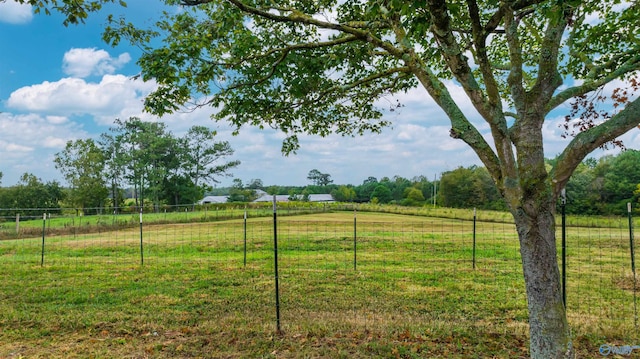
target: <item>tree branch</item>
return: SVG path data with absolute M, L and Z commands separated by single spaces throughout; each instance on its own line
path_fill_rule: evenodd
M 515 178 L 517 173 L 512 145 L 509 135 L 505 116 L 502 107 L 502 103 L 498 84 L 495 78 L 492 65 L 487 54 L 486 41 L 488 34 L 482 26 L 477 0 L 467 0 L 467 4 L 472 27 L 477 62 L 483 77 L 490 106 L 492 113 L 490 124 L 492 134 L 497 151 L 497 155 L 503 165 L 502 172 L 503 177 Z M 499 187 L 503 186 L 499 183 Z
M 376 73 L 351 83 L 333 86 L 323 91 L 317 93 L 317 96 L 310 98 L 304 98 L 298 102 L 292 102 L 291 105 L 286 107 L 288 109 L 293 109 L 312 104 L 319 104 L 324 98 L 330 94 L 334 94 L 338 92 L 347 94 L 346 93 L 351 90 L 359 87 L 396 74 L 406 74 L 410 73 L 410 69 L 407 67 L 398 67 L 396 68 L 388 69 L 382 72 Z M 391 85 L 380 89 L 371 94 L 371 99 L 373 100 L 377 94 L 383 93 L 386 89 L 393 89 L 397 82 L 396 78 Z
M 590 73 L 594 75 L 605 73 L 609 70 L 611 66 L 616 66 L 615 70 L 609 72 L 604 76 L 593 80 L 585 82 L 581 85 L 568 88 L 554 96 L 549 102 L 546 108 L 546 113 L 548 113 L 566 101 L 574 97 L 583 95 L 595 90 L 611 81 L 633 72 L 640 70 L 640 49 L 636 47 L 628 51 L 615 58 L 632 55 L 624 64 L 618 66 L 616 61 L 611 61 L 596 67 Z
M 539 56 L 538 71 L 538 75 L 535 83 L 529 93 L 540 99 L 544 103 L 548 103 L 556 89 L 562 84 L 562 79 L 558 71 L 558 63 L 559 51 L 565 29 L 568 23 L 568 19 L 572 16 L 572 10 L 568 7 L 561 9 L 563 12 L 562 16 L 558 16 L 556 23 L 549 22 L 541 46 L 541 52 Z
M 525 91 L 523 83 L 523 63 L 521 46 L 517 32 L 517 28 L 518 24 L 515 18 L 512 10 L 506 10 L 504 18 L 505 22 L 505 29 L 507 33 L 507 39 L 509 52 L 510 64 L 509 74 L 507 80 L 511 94 L 516 105 L 518 113 L 522 113 L 525 109 L 521 106 L 525 103 Z
M 398 58 L 402 58 L 404 54 L 402 50 L 397 48 L 390 43 L 375 36 L 369 31 L 359 28 L 352 27 L 342 24 L 318 20 L 308 15 L 296 10 L 291 10 L 291 14 L 287 15 L 280 15 L 250 6 L 239 0 L 226 0 L 230 3 L 245 13 L 278 22 L 291 23 L 297 23 L 315 26 L 323 29 L 334 30 L 352 35 L 367 42 L 371 43 L 383 49 Z M 197 0 L 196 1 L 208 2 L 212 0 Z
M 279 52 L 289 52 L 297 50 L 306 50 L 330 47 L 347 43 L 356 41 L 359 39 L 354 36 L 345 36 L 331 41 L 305 43 L 288 45 L 283 47 L 270 49 L 264 53 L 242 58 L 235 62 L 215 63 L 205 60 L 204 61 L 217 65 L 228 66 L 235 67 L 245 62 L 269 56 Z
M 599 125 L 578 134 L 570 143 L 560 155 L 552 174 L 553 185 L 554 194 L 557 196 L 562 188 L 566 185 L 571 175 L 576 168 L 584 159 L 587 155 L 597 148 L 629 131 L 640 124 L 640 97 L 630 103 L 621 111 L 608 120 Z
M 258 85 L 272 78 L 279 64 L 283 62 L 289 54 L 290 50 L 285 49 L 275 63 L 271 64 L 268 74 L 256 80 L 249 83 L 242 83 L 234 84 L 230 86 L 226 89 L 227 91 L 236 89 L 241 87 L 252 86 Z
M 462 140 L 470 146 L 478 156 L 498 185 L 500 186 L 503 175 L 501 170 L 500 161 L 493 150 L 474 126 L 470 123 L 453 98 L 445 86 L 431 70 L 421 62 L 419 58 L 411 51 L 407 64 L 418 80 L 440 107 L 447 115 L 451 122 L 452 127 L 450 133 L 453 138 L 458 138 Z
M 487 53 L 486 45 L 487 33 L 485 33 L 481 23 L 480 12 L 478 7 L 477 0 L 467 0 L 467 5 L 469 12 L 472 28 L 473 41 L 475 46 L 477 61 L 485 83 L 487 94 L 492 105 L 501 107 L 501 100 L 498 85 L 493 74 L 492 68 Z
M 490 105 L 476 80 L 470 67 L 467 59 L 456 40 L 451 27 L 451 21 L 445 0 L 428 0 L 427 5 L 431 15 L 432 31 L 441 48 L 448 66 L 451 71 L 463 88 L 472 102 L 474 106 L 487 122 L 493 123 L 494 118 L 494 114 Z

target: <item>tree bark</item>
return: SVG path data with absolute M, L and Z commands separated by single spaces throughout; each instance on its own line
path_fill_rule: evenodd
M 544 194 L 532 194 L 530 198 L 524 198 L 522 206 L 513 212 L 519 237 L 521 257 L 527 295 L 530 331 L 530 356 L 535 359 L 570 358 L 574 357 L 569 327 L 566 316 L 566 312 L 562 298 L 560 279 L 557 257 L 555 230 L 555 203 L 549 191 Z

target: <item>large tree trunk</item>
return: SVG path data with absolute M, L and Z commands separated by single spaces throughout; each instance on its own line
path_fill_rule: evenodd
M 523 201 L 523 205 L 514 212 L 515 221 L 520 241 L 520 249 L 526 289 L 528 305 L 530 330 L 530 356 L 535 359 L 570 358 L 574 356 L 566 314 L 562 298 L 559 269 L 558 268 L 555 233 L 554 202 L 547 191 L 543 194 L 535 194 Z

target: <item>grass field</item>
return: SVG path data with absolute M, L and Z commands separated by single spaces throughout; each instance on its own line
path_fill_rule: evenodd
M 172 224 L 161 221 L 144 227 L 142 235 L 143 248 L 141 257 L 140 230 L 134 223 L 105 230 L 54 232 L 47 235 L 42 267 L 42 238 L 36 236 L 0 241 L 0 358 L 86 358 L 144 357 L 286 358 L 303 357 L 320 358 L 527 358 L 527 310 L 514 225 L 494 218 L 476 223 L 476 269 L 473 268 L 473 222 L 462 219 L 369 212 L 337 212 L 279 217 L 277 224 L 278 241 L 281 333 L 276 330 L 272 218 L 250 218 L 246 223 L 241 219 L 207 222 L 200 220 Z M 634 316 L 634 283 L 630 268 L 628 229 L 616 222 L 595 226 L 571 227 L 568 232 L 568 313 L 579 357 L 597 357 L 600 344 L 640 344 Z

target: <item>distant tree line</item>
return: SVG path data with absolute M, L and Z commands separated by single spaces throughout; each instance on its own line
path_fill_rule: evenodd
M 566 187 L 566 211 L 571 214 L 600 215 L 622 214 L 627 211 L 627 203 L 633 203 L 636 207 L 640 205 L 640 151 L 634 150 L 626 150 L 615 156 L 609 155 L 602 157 L 598 160 L 590 158 L 581 163 L 574 172 Z M 449 207 L 495 209 L 499 210 L 506 209 L 505 203 L 500 197 L 485 168 L 472 166 L 443 173 L 441 177 L 438 198 L 443 206 Z M 547 162 L 550 168 L 556 160 L 548 158 Z
M 229 201 L 234 202 L 250 201 L 256 198 L 256 191 L 261 190 L 272 195 L 288 195 L 290 200 L 307 200 L 311 194 L 331 194 L 334 200 L 341 202 L 355 202 L 392 203 L 404 205 L 422 205 L 433 201 L 434 191 L 434 182 L 429 181 L 426 177 L 420 176 L 409 179 L 398 176 L 392 178 L 384 177 L 379 180 L 374 177 L 369 177 L 359 185 L 340 185 L 334 184 L 330 174 L 323 173 L 316 169 L 309 171 L 307 178 L 312 184 L 305 186 L 265 186 L 261 179 L 252 179 L 244 185 L 240 179 L 235 179 L 232 188 L 216 188 L 207 194 L 212 195 L 229 195 Z
M 0 187 L 0 216 L 14 216 L 19 213 L 15 208 L 28 209 L 32 209 L 49 208 L 48 213 L 59 213 L 61 204 L 65 198 L 65 190 L 57 181 L 43 183 L 42 180 L 31 174 L 25 173 L 21 177 L 17 185 L 9 187 Z M 41 211 L 35 212 L 21 210 L 21 216 L 42 216 Z
M 69 142 L 64 150 L 56 155 L 56 163 L 71 186 L 65 189 L 57 182 L 44 182 L 31 174 L 25 173 L 16 186 L 0 187 L 0 216 L 16 215 L 10 208 L 50 208 L 54 210 L 63 206 L 82 208 L 122 205 L 123 198 L 134 198 L 136 205 L 143 206 L 145 198 L 154 204 L 194 204 L 205 195 L 227 195 L 230 202 L 250 202 L 258 197 L 258 189 L 273 195 L 288 195 L 291 200 L 307 200 L 311 194 L 331 194 L 335 201 L 360 203 L 365 202 L 414 206 L 434 205 L 449 207 L 505 210 L 506 206 L 485 168 L 476 166 L 462 167 L 442 173 L 439 179 L 431 181 L 424 176 L 417 176 L 410 179 L 399 176 L 378 178 L 368 177 L 359 185 L 338 185 L 333 183 L 331 176 L 316 169 L 311 170 L 307 178 L 311 183 L 306 186 L 265 186 L 261 179 L 252 179 L 245 183 L 236 178 L 231 187 L 211 188 L 207 184 L 237 165 L 237 160 L 214 166 L 220 158 L 233 154 L 227 142 L 212 142 L 213 134 L 205 128 L 192 128 L 183 138 L 174 138 L 161 124 L 143 123 L 137 119 L 121 122 L 108 134 L 103 134 L 99 142 L 80 140 Z M 628 150 L 616 156 L 604 156 L 598 160 L 588 159 L 579 165 L 566 187 L 567 212 L 573 214 L 619 214 L 626 211 L 626 203 L 630 202 L 640 207 L 640 151 Z M 547 159 L 550 167 L 556 159 Z
M 577 167 L 566 187 L 567 204 L 566 209 L 568 213 L 581 214 L 616 214 L 627 213 L 627 203 L 632 203 L 640 207 L 640 151 L 634 150 L 626 150 L 615 156 L 610 155 L 602 157 L 598 160 L 588 159 Z
M 177 137 L 167 130 L 163 122 L 144 122 L 138 118 L 130 118 L 124 121 L 118 119 L 108 133 L 102 133 L 98 140 L 82 139 L 68 142 L 63 150 L 54 156 L 55 165 L 68 183 L 68 187 L 62 188 L 57 182 L 45 183 L 31 174 L 24 174 L 18 185 L 0 189 L 0 208 L 58 208 L 62 205 L 66 207 L 78 208 L 89 214 L 97 208 L 111 207 L 117 212 L 123 207 L 125 198 L 134 198 L 135 208 L 150 206 L 156 210 L 162 205 L 193 204 L 200 200 L 213 182 L 218 182 L 217 177 L 226 175 L 229 170 L 239 165 L 239 161 L 222 162 L 234 152 L 227 141 L 215 142 L 215 133 L 204 126 L 192 126 L 184 136 Z M 126 190 L 132 196 L 127 197 Z
M 488 172 L 484 167 L 471 166 L 466 168 L 460 167 L 454 170 L 442 173 L 439 188 L 438 198 L 441 205 L 446 207 L 463 208 L 473 208 L 495 210 L 507 210 L 506 204 L 500 195 L 495 185 Z
M 492 210 L 506 210 L 506 205 L 486 169 L 478 166 L 462 167 L 442 173 L 438 180 L 430 181 L 424 176 L 419 176 L 409 179 L 399 176 L 378 178 L 368 177 L 359 185 L 334 185 L 331 176 L 315 169 L 310 171 L 308 177 L 312 184 L 305 186 L 264 186 L 260 179 L 253 179 L 245 185 L 239 180 L 235 180 L 233 188 L 219 188 L 212 194 L 221 195 L 231 195 L 229 201 L 246 201 L 255 199 L 255 190 L 260 189 L 270 194 L 289 195 L 291 199 L 307 198 L 311 194 L 330 193 L 336 201 L 386 203 L 415 206 L 434 204 L 446 207 L 487 209 Z M 596 160 L 592 158 L 579 165 L 566 187 L 567 201 L 566 209 L 569 214 L 599 215 L 620 214 L 626 210 L 626 203 L 630 202 L 640 207 L 640 151 L 627 150 L 616 156 L 609 155 Z M 547 162 L 551 167 L 556 159 L 547 159 Z

